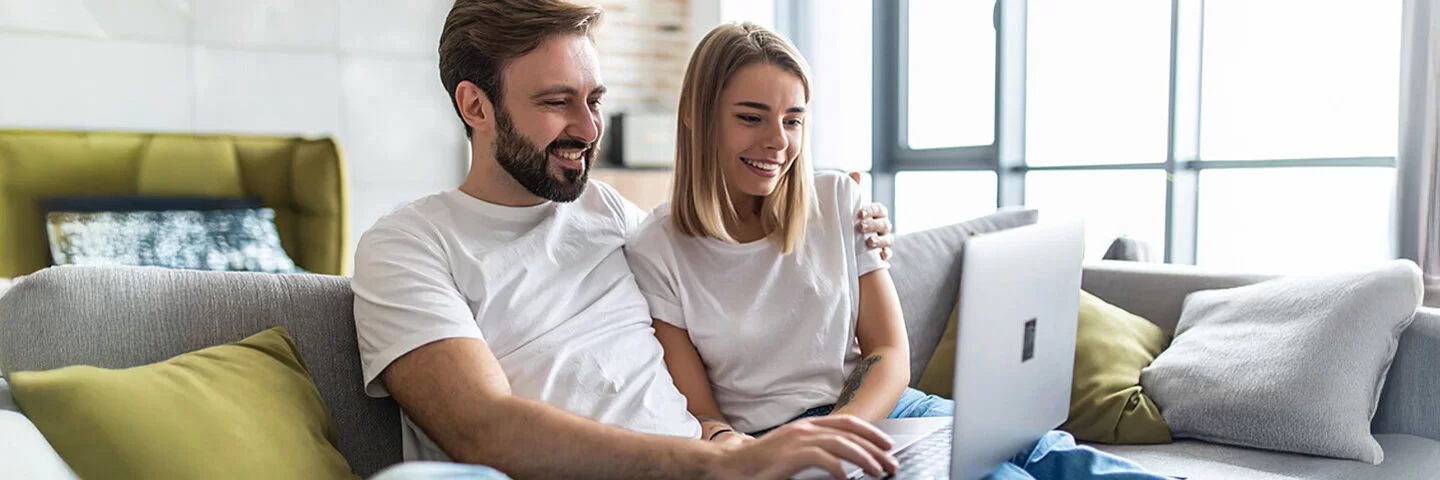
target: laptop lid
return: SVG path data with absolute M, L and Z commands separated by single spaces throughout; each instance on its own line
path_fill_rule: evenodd
M 981 478 L 1066 420 L 1069 410 L 1084 244 L 1084 226 L 1078 222 L 1036 224 L 968 238 L 962 250 L 954 389 L 955 406 L 951 477 L 960 479 Z

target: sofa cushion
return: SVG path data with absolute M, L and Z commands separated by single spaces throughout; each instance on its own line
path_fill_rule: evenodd
M 1070 415 L 1060 429 L 1070 432 L 1080 441 L 1120 444 L 1167 443 L 1171 441 L 1171 434 L 1155 402 L 1143 392 L 1140 382 L 1141 373 L 1169 344 L 1171 336 L 1147 320 L 1110 304 L 1082 290 L 1078 316 L 1076 354 L 1074 363 Z
M 47 370 L 81 363 L 107 368 L 125 368 L 157 362 L 179 354 L 240 339 L 270 326 L 283 325 L 291 334 L 335 423 L 340 449 L 355 473 L 365 477 L 402 459 L 399 407 L 392 399 L 367 398 L 361 387 L 361 372 L 353 316 L 353 296 L 346 278 L 311 274 L 285 275 L 232 272 L 212 272 L 132 267 L 55 267 L 29 275 L 0 300 L 0 373 L 22 370 Z
M 1193 479 L 1259 480 L 1396 479 L 1434 478 L 1440 467 L 1440 441 L 1406 434 L 1381 434 L 1374 436 L 1386 453 L 1384 462 L 1377 465 L 1348 460 L 1269 451 L 1214 444 L 1196 440 L 1180 440 L 1167 445 L 1091 445 L 1096 448 L 1130 459 L 1153 473 Z
M 1242 446 L 1358 460 L 1374 464 L 1384 459 L 1384 452 L 1371 436 L 1371 424 L 1400 335 L 1411 323 L 1421 298 L 1420 270 L 1412 261 L 1396 260 L 1369 268 L 1335 274 L 1287 277 L 1238 288 L 1195 292 L 1186 299 L 1173 344 L 1142 372 L 1141 385 L 1158 404 L 1174 436 Z
M 910 347 L 911 385 L 917 385 L 940 339 L 950 312 L 954 309 L 959 290 L 960 274 L 960 254 L 964 241 L 970 236 L 1033 224 L 1038 220 L 1038 211 L 1030 208 L 1004 211 L 948 226 L 897 236 L 890 271 L 898 294 L 905 319 Z
M 1140 373 L 1169 343 L 1171 336 L 1149 321 L 1118 308 L 1082 290 L 1077 325 L 1077 339 L 1069 419 L 1059 428 L 1071 433 L 1080 441 L 1120 444 L 1170 443 L 1171 436 L 1157 405 L 1143 393 L 1139 381 Z M 957 309 L 952 311 L 942 338 L 917 387 L 922 391 L 951 398 L 958 327 Z
M 957 353 L 958 319 L 958 306 L 951 311 L 943 332 L 915 387 L 927 393 L 947 398 L 953 398 L 953 388 L 955 369 L 955 360 Z
M 275 224 L 275 212 L 267 208 L 245 209 L 75 212 L 52 212 L 47 215 L 47 228 L 53 261 L 58 265 L 124 265 L 223 271 L 251 271 L 273 273 L 302 273 L 283 249 Z
M 273 327 L 238 342 L 205 348 L 150 365 L 121 369 L 105 369 L 81 364 L 48 371 L 23 371 L 11 373 L 16 402 L 72 468 L 86 478 L 275 478 L 296 475 L 306 478 L 356 478 L 336 448 L 335 428 L 294 342 L 282 327 Z
M 0 409 L 0 478 L 43 480 L 74 479 L 78 478 L 28 418 L 16 411 Z

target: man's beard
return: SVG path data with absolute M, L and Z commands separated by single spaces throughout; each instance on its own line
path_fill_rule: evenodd
M 595 154 L 595 148 L 591 148 L 591 144 L 574 138 L 561 138 L 554 141 L 544 150 L 537 148 L 514 128 L 508 113 L 497 109 L 496 123 L 497 133 L 493 149 L 496 160 L 519 184 L 532 194 L 551 201 L 562 202 L 573 202 L 583 193 L 588 177 L 588 169 Z M 549 170 L 549 153 L 560 149 L 584 149 L 584 167 L 579 170 L 562 168 L 564 180 L 555 178 Z

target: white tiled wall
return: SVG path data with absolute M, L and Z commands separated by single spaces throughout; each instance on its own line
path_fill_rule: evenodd
M 337 137 L 351 166 L 351 245 L 378 217 L 410 199 L 460 184 L 468 168 L 466 139 L 438 77 L 438 38 L 451 0 L 0 0 L 0 128 L 275 134 Z M 686 61 L 694 43 L 692 22 L 702 18 L 707 30 L 719 15 L 717 0 L 588 0 L 607 8 L 607 17 L 597 37 L 603 71 L 613 93 L 605 106 L 609 111 L 673 109 Z
M 340 99 L 353 94 L 341 88 L 339 80 L 339 59 L 335 54 L 272 52 L 249 50 L 234 50 L 222 47 L 194 46 L 193 51 L 194 125 L 197 130 L 208 132 L 246 132 L 276 134 L 327 135 L 341 132 Z
M 191 64 L 190 48 L 182 44 L 153 43 L 57 36 L 0 30 L 0 126 L 33 128 L 185 131 L 191 129 L 193 112 L 190 76 Z
M 336 37 L 338 11 L 349 6 L 338 0 L 190 0 L 194 29 L 193 41 L 198 44 L 249 48 L 272 47 L 277 49 L 334 51 L 337 44 Z M 395 11 L 403 10 L 407 4 L 421 2 L 391 2 Z

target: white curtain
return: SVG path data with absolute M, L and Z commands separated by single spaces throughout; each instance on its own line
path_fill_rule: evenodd
M 1399 245 L 1402 256 L 1416 261 L 1425 273 L 1428 296 L 1425 304 L 1440 307 L 1440 0 L 1405 0 L 1402 33 L 1403 37 L 1401 79 L 1400 142 L 1397 163 L 1399 172 Z

